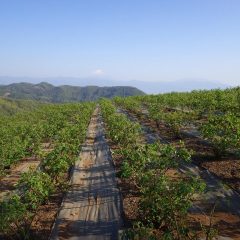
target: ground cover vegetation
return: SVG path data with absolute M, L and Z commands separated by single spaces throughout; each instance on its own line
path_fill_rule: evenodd
M 39 206 L 46 203 L 51 195 L 57 191 L 64 191 L 67 186 L 67 180 L 69 171 L 78 157 L 81 147 L 86 135 L 86 131 L 95 105 L 94 103 L 86 103 L 82 104 L 45 105 L 33 111 L 18 113 L 12 116 L 0 116 L 0 162 L 1 176 L 6 175 L 8 170 L 21 162 L 21 160 L 29 156 L 40 159 L 40 166 L 36 169 L 31 169 L 27 172 L 23 173 L 14 191 L 6 199 L 1 199 L 0 208 L 1 215 L 0 226 L 0 231 L 3 236 L 14 239 L 26 239 L 30 238 L 29 231 L 32 220 Z M 47 151 L 43 148 L 47 143 L 49 147 Z
M 141 129 L 139 124 L 130 121 L 122 114 L 117 113 L 113 103 L 104 99 L 101 103 L 101 107 L 104 120 L 107 126 L 107 136 L 120 147 L 114 152 L 122 155 L 123 161 L 121 164 L 121 177 L 134 184 L 140 194 L 140 198 L 138 206 L 138 221 L 133 223 L 133 228 L 124 232 L 124 237 L 131 239 L 195 239 L 196 235 L 189 227 L 187 221 L 187 216 L 188 210 L 193 203 L 193 195 L 204 190 L 204 184 L 198 179 L 190 175 L 181 176 L 178 174 L 178 180 L 169 173 L 173 171 L 177 172 L 179 164 L 191 161 L 191 153 L 185 148 L 183 142 L 177 148 L 170 144 L 162 144 L 158 142 L 151 144 L 144 144 L 138 139 L 141 139 Z

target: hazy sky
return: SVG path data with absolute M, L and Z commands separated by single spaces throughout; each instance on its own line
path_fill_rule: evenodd
M 17 76 L 43 77 L 60 76 L 85 77 L 96 76 L 113 79 L 155 81 L 171 81 L 186 78 L 200 78 L 235 84 L 240 84 L 240 0 L 0 0 L 0 75 Z

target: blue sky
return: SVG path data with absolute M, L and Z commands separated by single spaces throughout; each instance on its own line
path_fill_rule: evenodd
M 235 85 L 240 84 L 240 0 L 235 0 L 0 0 L 0 76 L 54 77 L 58 76 L 81 77 L 95 77 L 122 80 L 163 81 L 174 81 L 180 79 L 206 79 Z

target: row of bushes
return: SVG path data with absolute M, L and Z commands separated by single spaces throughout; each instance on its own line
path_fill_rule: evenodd
M 17 191 L 8 199 L 0 203 L 0 210 L 1 214 L 0 223 L 0 232 L 8 238 L 19 239 L 30 239 L 29 231 L 32 220 L 39 206 L 46 203 L 52 194 L 57 191 L 64 191 L 66 187 L 66 179 L 68 176 L 68 171 L 74 163 L 79 154 L 80 146 L 83 142 L 85 138 L 86 132 L 93 109 L 94 104 L 90 104 L 77 104 L 74 111 L 65 111 L 65 115 L 69 115 L 65 119 L 63 123 L 55 122 L 52 124 L 60 125 L 59 130 L 52 136 L 54 139 L 54 148 L 51 152 L 42 153 L 42 161 L 40 170 L 31 170 L 21 175 L 21 178 L 17 185 Z M 55 119 L 60 121 L 61 117 Z M 58 110 L 55 114 L 59 114 Z
M 157 143 L 145 145 L 140 143 L 139 140 L 141 133 L 139 125 L 130 121 L 124 116 L 117 113 L 112 103 L 106 99 L 101 102 L 101 107 L 104 119 L 107 124 L 108 135 L 119 147 L 118 153 L 123 157 L 123 161 L 121 165 L 121 177 L 134 184 L 140 194 L 140 198 L 137 211 L 139 218 L 137 222 L 133 223 L 133 228 L 125 231 L 123 235 L 128 239 L 193 239 L 195 234 L 189 227 L 187 220 L 188 209 L 192 206 L 194 194 L 202 192 L 205 186 L 200 180 L 190 175 L 180 175 L 178 168 L 180 164 L 191 161 L 191 155 L 182 142 L 177 148 L 170 144 L 163 144 Z M 174 176 L 169 172 L 175 172 Z

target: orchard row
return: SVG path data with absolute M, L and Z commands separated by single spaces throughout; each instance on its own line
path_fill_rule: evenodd
M 151 144 L 145 144 L 140 141 L 142 133 L 139 124 L 129 121 L 125 115 L 117 113 L 115 108 L 111 101 L 105 100 L 101 100 L 101 109 L 106 126 L 106 131 L 108 138 L 118 146 L 118 150 L 114 150 L 113 154 L 120 154 L 123 160 L 120 165 L 120 172 L 121 178 L 133 185 L 138 191 L 140 198 L 137 209 L 136 209 L 139 220 L 133 223 L 133 228 L 124 232 L 126 239 L 196 239 L 196 234 L 191 229 L 187 221 L 188 209 L 193 205 L 194 194 L 203 192 L 205 184 L 195 177 L 183 175 L 178 172 L 178 166 L 191 161 L 191 153 L 185 148 L 183 143 L 176 147 L 170 144 L 161 144 L 158 142 Z M 175 172 L 177 179 L 169 173 Z
M 51 195 L 58 191 L 64 191 L 68 177 L 69 170 L 78 157 L 81 149 L 81 144 L 85 141 L 86 132 L 95 104 L 90 103 L 78 104 L 50 105 L 39 108 L 34 111 L 15 115 L 11 117 L 1 117 L 0 122 L 0 131 L 1 137 L 0 150 L 0 161 L 2 174 L 4 174 L 8 166 L 10 167 L 28 156 L 33 156 L 40 159 L 41 163 L 39 169 L 34 169 L 22 174 L 14 192 L 0 203 L 1 218 L 0 223 L 0 232 L 9 238 L 20 239 L 26 239 L 29 233 L 31 222 L 40 205 L 46 203 Z M 47 143 L 52 147 L 47 151 L 43 151 L 43 146 Z
M 194 91 L 190 93 L 172 93 L 156 95 L 151 95 L 123 98 L 115 98 L 115 103 L 120 106 L 136 114 L 140 115 L 144 114 L 155 122 L 158 128 L 163 122 L 170 130 L 175 138 L 181 138 L 181 133 L 182 129 L 187 128 L 191 130 L 197 130 L 201 137 L 211 143 L 217 157 L 221 157 L 228 151 L 234 152 L 239 155 L 240 151 L 240 87 L 224 90 L 200 91 Z

